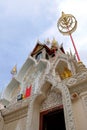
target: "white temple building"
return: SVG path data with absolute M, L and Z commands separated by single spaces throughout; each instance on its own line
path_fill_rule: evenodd
M 76 56 L 71 53 L 65 53 L 63 46 L 60 46 L 57 41 L 54 39 L 50 42 L 52 47 L 48 48 L 47 44 L 42 43 L 39 41 L 37 42 L 35 47 L 30 55 L 26 60 L 18 74 L 14 77 L 12 79 L 6 88 L 4 92 L 3 97 L 0 101 L 1 106 L 0 109 L 0 130 L 87 130 L 87 70 L 83 63 L 81 62 L 77 62 L 76 58 L 74 57 Z

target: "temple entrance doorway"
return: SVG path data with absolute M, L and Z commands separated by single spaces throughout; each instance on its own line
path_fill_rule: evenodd
M 40 116 L 40 130 L 66 130 L 65 126 L 65 122 L 64 117 L 63 107 L 56 107 L 58 108 L 51 109 L 41 113 Z

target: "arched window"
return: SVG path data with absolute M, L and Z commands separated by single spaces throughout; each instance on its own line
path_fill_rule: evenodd
M 49 57 L 47 53 L 46 54 L 45 58 L 48 60 L 49 60 Z
M 42 57 L 42 52 L 40 52 L 35 56 L 37 57 L 35 57 L 38 62 Z

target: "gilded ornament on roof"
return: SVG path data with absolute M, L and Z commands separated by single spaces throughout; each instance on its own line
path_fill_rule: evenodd
M 56 38 L 53 38 L 51 46 L 51 48 L 58 48 L 58 42 L 54 39 Z

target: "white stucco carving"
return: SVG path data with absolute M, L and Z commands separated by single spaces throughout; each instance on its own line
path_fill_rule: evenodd
M 63 105 L 64 113 L 65 120 L 66 130 L 76 130 L 73 113 L 72 108 L 71 94 L 75 92 L 76 92 L 79 96 L 82 92 L 87 91 L 87 71 L 80 72 L 80 70 L 77 74 L 76 67 L 75 60 L 73 56 L 70 56 L 70 57 L 62 52 L 63 51 L 58 50 L 55 57 L 51 58 L 51 55 L 49 60 L 43 59 L 37 62 L 34 58 L 30 57 L 28 57 L 28 58 L 24 64 L 17 77 L 11 81 L 11 82 L 8 86 L 6 94 L 4 97 L 11 101 L 9 104 L 5 109 L 1 110 L 2 111 L 2 115 L 0 115 L 0 121 L 4 120 L 3 119 L 2 117 L 4 117 L 4 119 L 5 123 L 9 123 L 16 120 L 20 120 L 18 119 L 20 118 L 26 117 L 26 130 L 39 130 L 39 120 L 40 112 L 44 111 L 57 106 Z M 20 89 L 20 93 L 23 93 L 25 91 L 26 87 L 32 85 L 32 92 L 30 97 L 19 101 L 16 100 L 17 96 L 18 95 L 14 94 L 14 98 L 11 100 L 11 95 L 14 92 L 8 89 L 11 88 L 13 89 L 15 85 L 18 89 L 18 85 L 20 85 L 21 91 Z M 72 76 L 64 79 L 61 78 L 59 71 L 60 68 L 61 72 L 63 68 L 64 67 L 68 67 L 71 70 L 72 74 Z M 87 95 L 81 97 L 84 105 L 85 112 L 87 112 Z M 16 125 L 16 130 L 18 129 L 20 125 Z M 44 48 L 43 54 L 44 53 L 46 53 Z M 64 66 L 62 67 L 61 68 L 62 64 Z M 11 92 L 10 94 L 9 96 L 9 92 Z
M 62 97 L 61 93 L 56 93 L 55 91 L 51 90 L 50 89 L 47 93 L 47 97 L 45 101 L 41 104 L 40 111 L 42 111 L 46 110 L 50 108 L 54 108 L 53 107 L 62 105 Z

